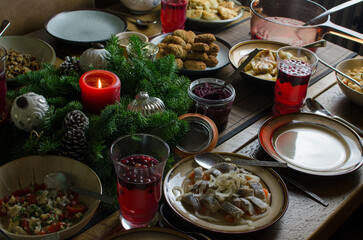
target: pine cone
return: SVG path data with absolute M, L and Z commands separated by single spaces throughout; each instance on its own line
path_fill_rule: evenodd
M 69 112 L 65 117 L 63 122 L 63 126 L 67 129 L 79 129 L 84 131 L 88 128 L 89 122 L 88 118 L 87 117 L 83 112 L 78 110 L 76 110 Z
M 84 155 L 85 150 L 87 146 L 87 142 L 86 138 L 85 133 L 83 130 L 79 129 L 69 129 L 71 130 L 67 130 L 66 134 L 63 136 L 62 140 L 61 151 L 62 155 L 68 157 L 73 158 L 78 160 L 82 160 Z
M 81 73 L 80 64 L 79 66 L 79 61 L 76 57 L 72 57 L 66 56 L 64 62 L 60 64 L 59 69 L 60 74 L 63 75 L 71 75 L 72 71 L 76 72 L 77 73 Z

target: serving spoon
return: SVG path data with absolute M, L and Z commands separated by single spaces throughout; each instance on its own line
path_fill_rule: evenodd
M 156 20 L 152 21 L 143 20 L 130 14 L 126 14 L 128 13 L 113 11 L 115 10 L 106 9 L 107 11 L 112 13 L 118 15 L 129 17 L 135 20 L 135 23 L 139 26 L 146 27 L 152 24 L 156 24 L 157 22 Z
M 209 169 L 215 165 L 219 163 L 226 162 L 238 165 L 251 166 L 255 166 L 274 167 L 287 167 L 287 163 L 284 163 L 272 161 L 251 160 L 243 159 L 233 159 L 229 161 L 228 161 L 222 156 L 216 153 L 209 152 L 205 152 L 203 153 L 199 153 L 194 156 L 196 163 L 206 169 Z
M 9 27 L 10 23 L 8 20 L 3 20 L 0 27 L 0 36 L 5 32 L 8 27 Z
M 71 190 L 77 193 L 102 201 L 109 204 L 112 204 L 114 199 L 108 196 L 78 187 L 74 186 L 74 184 L 70 176 L 67 174 L 63 172 L 54 172 L 46 175 L 45 175 L 44 179 L 44 183 L 45 183 L 47 187 L 52 188 L 59 190 Z
M 314 18 L 306 22 L 303 26 L 305 26 L 310 25 L 315 23 L 316 21 L 317 20 L 330 14 L 343 9 L 358 3 L 363 1 L 363 0 L 351 0 L 338 5 L 326 11 Z
M 356 131 L 359 135 L 363 136 L 363 131 L 356 126 L 352 124 L 344 119 L 338 116 L 334 115 L 325 108 L 316 100 L 309 98 L 305 99 L 306 105 L 309 109 L 311 111 L 314 113 L 325 116 L 328 116 L 341 122 L 344 123 Z
M 319 58 L 318 57 L 318 61 L 327 67 L 343 76 L 349 80 L 350 81 L 355 83 L 356 84 L 363 90 L 363 88 L 362 84 L 361 84 L 356 80 L 348 75 L 337 69 L 333 67 L 324 61 Z

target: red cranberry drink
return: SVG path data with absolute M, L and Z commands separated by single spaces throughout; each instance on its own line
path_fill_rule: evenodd
M 306 96 L 310 77 L 316 66 L 317 62 L 317 58 L 315 54 L 307 49 L 292 47 L 284 47 L 279 49 L 277 53 L 278 63 L 278 75 L 275 86 L 274 93 L 275 95 L 273 109 L 273 115 L 279 115 L 294 112 L 298 112 L 300 109 Z
M 118 176 L 117 189 L 117 195 L 123 217 L 128 221 L 133 223 L 142 224 L 146 222 L 150 222 L 154 217 L 157 210 L 161 195 L 161 173 L 152 170 L 152 167 L 160 163 L 152 157 L 145 155 L 132 155 L 120 160 L 121 164 L 128 166 L 126 171 L 124 171 Z
M 170 152 L 169 146 L 160 138 L 156 136 L 148 134 L 132 134 L 120 137 L 113 142 L 110 149 L 110 156 L 114 164 L 117 182 L 117 196 L 120 207 L 120 218 L 122 226 L 126 229 L 151 226 L 156 223 L 158 206 L 161 196 L 161 189 L 163 172 Z
M 166 33 L 172 32 L 178 29 L 184 29 L 184 25 L 186 20 L 186 11 L 188 3 L 188 1 L 186 0 L 162 0 L 161 3 L 161 11 L 160 15 L 162 27 L 163 32 Z

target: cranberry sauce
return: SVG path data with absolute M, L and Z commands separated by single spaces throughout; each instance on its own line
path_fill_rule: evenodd
M 196 86 L 192 91 L 192 95 L 191 97 L 195 102 L 191 110 L 192 112 L 196 112 L 204 115 L 210 118 L 216 125 L 219 131 L 223 131 L 228 123 L 228 117 L 232 107 L 235 97 L 231 98 L 232 94 L 231 89 L 227 87 L 225 89 L 221 86 L 216 86 L 212 84 L 204 83 Z
M 280 63 L 279 67 L 279 71 L 275 87 L 275 97 L 273 111 L 274 115 L 285 114 L 291 112 L 297 112 L 301 107 L 306 96 L 307 92 L 308 85 L 311 73 L 311 67 L 307 66 L 305 62 L 297 60 L 291 59 Z M 288 65 L 292 63 L 298 66 L 297 67 Z
M 150 156 L 144 155 L 132 155 L 120 160 L 121 163 L 131 167 L 124 167 L 122 172 L 118 178 L 117 189 L 118 199 L 123 217 L 127 220 L 134 223 L 144 223 L 152 220 L 157 210 L 159 201 L 161 196 L 161 174 L 154 170 L 154 166 L 158 164 L 157 160 Z
M 193 89 L 193 93 L 199 97 L 206 99 L 214 100 L 225 99 L 231 96 L 231 94 L 230 92 L 225 89 L 227 88 L 219 87 L 217 88 L 209 85 L 208 83 L 204 83 L 202 86 L 196 87 L 197 88 Z

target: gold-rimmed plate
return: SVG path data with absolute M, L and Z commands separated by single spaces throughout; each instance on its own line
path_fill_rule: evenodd
M 363 149 L 362 142 L 358 135 L 350 128 L 346 125 L 328 117 L 310 113 L 294 113 L 272 117 L 261 126 L 259 133 L 259 140 L 261 145 L 267 153 L 277 161 L 288 163 L 288 167 L 304 173 L 322 176 L 331 176 L 342 175 L 353 171 L 359 168 L 363 162 Z
M 230 49 L 228 54 L 229 60 L 232 66 L 236 69 L 241 64 L 241 60 L 245 57 L 255 49 L 257 48 L 263 50 L 269 50 L 276 51 L 280 48 L 288 45 L 283 43 L 274 41 L 264 40 L 248 40 L 236 44 Z M 274 86 L 276 81 L 277 80 L 270 80 L 261 78 L 248 74 L 241 70 L 241 74 L 244 79 L 260 84 L 268 86 Z
M 223 233 L 232 234 L 247 233 L 257 231 L 265 228 L 275 223 L 283 216 L 287 209 L 288 203 L 288 192 L 285 183 L 277 173 L 270 168 L 259 167 L 255 166 L 243 166 L 246 170 L 251 172 L 259 177 L 263 183 L 268 189 L 271 194 L 271 212 L 266 216 L 253 222 L 252 227 L 246 224 L 242 225 L 229 225 L 225 223 L 213 223 L 199 218 L 187 209 L 180 201 L 176 200 L 177 196 L 173 192 L 174 187 L 180 187 L 185 180 L 189 177 L 194 168 L 198 167 L 198 164 L 194 161 L 194 156 L 190 156 L 180 161 L 171 168 L 167 174 L 164 181 L 164 188 L 163 188 L 165 197 L 170 207 L 181 217 L 188 222 L 196 226 L 209 231 Z M 242 158 L 249 159 L 248 157 L 232 153 L 218 153 L 223 156 L 232 159 Z

